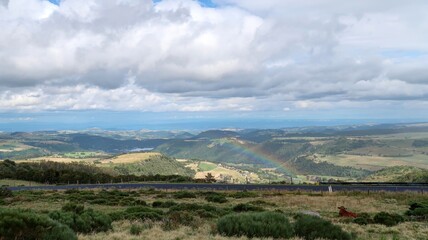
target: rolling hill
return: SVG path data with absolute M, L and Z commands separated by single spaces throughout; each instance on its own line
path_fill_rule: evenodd
M 377 171 L 369 176 L 365 179 L 366 181 L 381 182 L 400 182 L 423 183 L 428 183 L 428 170 L 409 166 L 396 166 L 387 168 Z

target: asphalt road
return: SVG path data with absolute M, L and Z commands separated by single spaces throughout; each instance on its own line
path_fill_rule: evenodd
M 127 189 L 150 188 L 166 190 L 166 189 L 175 190 L 253 190 L 282 190 L 295 191 L 299 190 L 306 191 L 323 191 L 328 192 L 329 185 L 280 185 L 258 184 L 208 184 L 186 183 L 126 183 L 122 184 L 92 184 L 70 185 L 58 185 L 36 186 L 27 186 L 9 187 L 12 191 L 33 190 L 56 190 L 79 189 Z M 428 185 L 417 186 L 381 185 L 372 186 L 358 185 L 339 185 L 331 185 L 333 191 L 365 191 L 374 192 L 378 191 L 399 192 L 411 191 L 414 192 L 428 193 Z

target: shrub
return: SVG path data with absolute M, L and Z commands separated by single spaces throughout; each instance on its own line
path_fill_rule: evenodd
M 373 223 L 373 220 L 368 213 L 362 213 L 357 215 L 359 216 L 351 221 L 353 222 L 360 225 L 365 225 Z
M 195 198 L 197 197 L 195 193 L 186 191 L 179 191 L 174 193 L 174 198 L 178 199 L 189 198 Z
M 420 208 L 428 208 L 428 202 L 412 202 L 409 207 L 409 210 L 414 210 Z
M 293 234 L 292 226 L 289 222 L 287 217 L 281 213 L 269 212 L 262 212 L 258 213 L 248 213 L 232 214 L 224 216 L 219 219 L 217 223 L 217 229 L 220 234 L 227 236 L 246 236 L 250 238 L 256 237 L 265 238 L 263 237 L 282 238 L 290 238 Z
M 75 194 L 81 192 L 77 189 L 68 189 L 63 192 L 66 194 Z
M 147 203 L 143 200 L 135 199 L 131 197 L 129 198 L 124 198 L 118 201 L 118 205 L 125 206 L 147 206 Z
M 331 222 L 318 217 L 306 215 L 298 215 L 296 221 L 294 225 L 294 229 L 297 236 L 301 237 L 307 240 L 312 240 L 320 238 L 323 239 L 330 239 L 351 240 L 352 236 L 348 233 L 342 230 L 340 226 L 333 225 Z
M 227 202 L 227 199 L 222 195 L 216 195 L 212 194 L 214 195 L 209 195 L 205 197 L 205 200 L 209 202 L 223 203 Z
M 202 218 L 212 218 L 222 216 L 230 212 L 231 211 L 227 210 L 210 205 L 206 204 L 195 204 L 184 203 L 176 205 L 170 208 L 170 212 L 177 211 L 187 211 L 196 213 L 196 214 Z
M 411 203 L 409 209 L 406 213 L 406 215 L 419 219 L 428 219 L 428 202 L 414 202 L 416 203 Z
M 251 198 L 258 197 L 258 194 L 254 192 L 251 192 L 244 190 L 245 191 L 237 192 L 230 194 L 230 197 L 235 198 Z
M 152 203 L 152 207 L 157 208 L 169 208 L 178 204 L 179 203 L 177 203 L 173 201 L 164 201 L 166 202 L 159 201 L 155 201 Z
M 75 203 L 68 203 L 66 204 L 62 207 L 63 212 L 64 211 L 69 212 L 73 212 L 77 214 L 81 214 L 84 210 L 84 206 L 82 205 L 78 205 Z
M 45 215 L 37 214 L 33 212 L 29 211 L 24 212 L 19 210 L 5 209 L 0 209 L 0 239 L 5 240 L 13 240 L 17 239 L 28 240 L 77 240 L 77 236 L 69 227 L 51 219 Z
M 261 205 L 272 206 L 277 206 L 277 204 L 264 201 L 265 200 L 255 200 L 250 202 L 249 203 L 251 204 L 261 206 Z
M 113 227 L 111 226 L 112 220 L 108 215 L 89 209 L 80 211 L 80 207 L 78 207 L 79 213 L 72 211 L 54 211 L 49 214 L 51 218 L 68 226 L 77 232 L 83 233 L 98 232 L 104 232 L 109 230 Z
M 133 235 L 139 235 L 142 231 L 143 230 L 141 226 L 136 224 L 132 224 L 130 230 L 130 234 Z
M 401 215 L 397 214 L 392 214 L 384 212 L 380 212 L 375 215 L 373 219 L 374 221 L 374 223 L 381 224 L 388 226 L 394 226 L 404 221 L 404 219 Z
M 110 216 L 114 221 L 119 220 L 127 219 L 128 220 L 152 220 L 157 221 L 162 220 L 163 216 L 163 211 L 157 209 L 153 209 L 148 207 L 140 206 L 136 206 L 134 207 L 130 207 L 128 208 L 124 211 L 112 213 L 109 214 Z
M 169 213 L 167 217 L 164 221 L 163 228 L 165 230 L 170 230 L 177 229 L 180 225 L 189 226 L 195 228 L 198 226 L 198 221 L 195 221 L 194 213 L 193 215 L 192 213 L 185 211 L 174 211 Z
M 97 198 L 98 199 L 90 200 L 89 203 L 91 204 L 106 205 L 116 205 L 116 202 L 108 201 L 107 199 Z
M 407 211 L 406 214 L 410 216 L 414 216 L 420 218 L 428 218 L 428 208 L 415 208 L 417 209 Z
M 5 198 L 14 196 L 13 195 L 13 194 L 11 190 L 4 186 L 1 186 L 0 189 L 0 198 Z
M 369 223 L 368 219 L 360 217 L 358 217 L 352 220 L 354 221 L 351 222 L 361 225 L 365 225 L 369 224 Z
M 236 212 L 240 212 L 257 211 L 264 211 L 264 209 L 262 207 L 250 205 L 251 204 L 242 203 L 235 206 L 234 206 L 232 210 Z

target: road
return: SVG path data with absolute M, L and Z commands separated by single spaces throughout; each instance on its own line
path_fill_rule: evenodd
M 166 190 L 236 190 L 240 191 L 245 190 L 282 190 L 295 191 L 299 190 L 306 191 L 322 191 L 329 192 L 328 185 L 280 185 L 258 184 L 208 184 L 186 183 L 126 183 L 122 184 L 92 184 L 70 185 L 57 185 L 35 186 L 27 186 L 9 187 L 12 191 L 33 190 L 56 190 L 79 189 L 127 189 L 150 188 Z M 428 185 L 409 186 L 389 185 L 370 186 L 358 185 L 332 185 L 332 191 L 361 191 L 368 192 L 366 191 L 374 192 L 378 191 L 397 192 L 401 192 L 410 191 L 415 192 L 428 193 Z

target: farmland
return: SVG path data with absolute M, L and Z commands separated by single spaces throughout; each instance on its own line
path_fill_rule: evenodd
M 405 166 L 428 169 L 428 128 L 422 124 L 398 124 L 383 126 L 345 126 L 325 128 L 321 127 L 265 130 L 210 130 L 197 133 L 161 132 L 153 132 L 147 133 L 135 131 L 95 131 L 12 133 L 4 133 L 0 142 L 0 159 L 10 159 L 19 162 L 31 162 L 50 161 L 67 163 L 78 162 L 97 166 L 119 174 L 153 175 L 160 174 L 183 174 L 197 178 L 204 178 L 209 172 L 219 181 L 234 183 L 253 182 L 253 183 L 286 182 L 292 178 L 299 182 L 315 182 L 321 179 L 355 181 L 360 181 L 383 169 L 398 166 Z
M 147 160 L 154 156 L 158 156 L 160 155 L 159 153 L 151 152 L 144 152 L 142 153 L 133 153 L 123 154 L 106 159 L 102 159 L 100 162 L 103 164 L 122 164 L 135 163 Z

